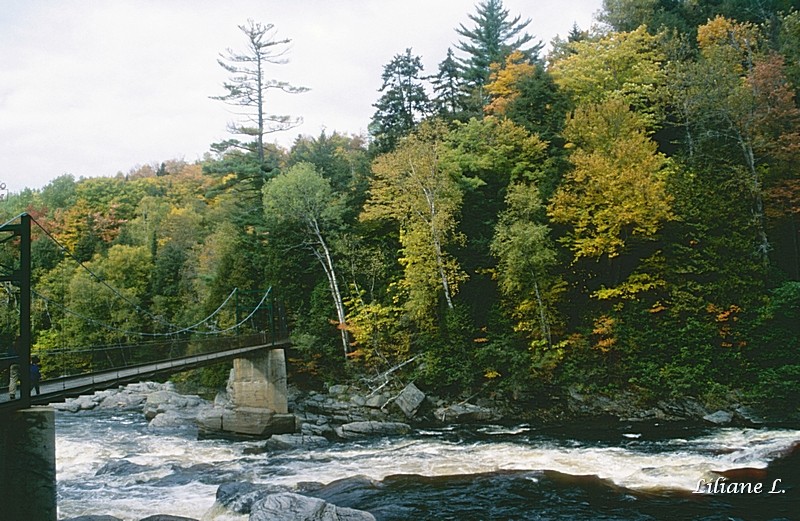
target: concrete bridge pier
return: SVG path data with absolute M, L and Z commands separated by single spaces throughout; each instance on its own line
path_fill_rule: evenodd
M 259 437 L 268 437 L 273 434 L 290 433 L 296 431 L 296 421 L 294 415 L 288 413 L 287 386 L 287 374 L 285 353 L 284 349 L 272 349 L 251 354 L 246 357 L 234 359 L 233 369 L 227 385 L 231 406 L 216 408 L 199 419 L 200 428 L 209 433 L 213 433 Z
M 0 517 L 5 521 L 57 521 L 55 435 L 54 410 L 50 407 L 34 407 L 0 414 Z

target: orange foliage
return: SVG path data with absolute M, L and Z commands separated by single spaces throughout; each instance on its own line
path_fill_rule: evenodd
M 518 85 L 521 79 L 533 74 L 536 66 L 529 62 L 522 52 L 516 50 L 507 57 L 504 64 L 491 64 L 490 83 L 486 85 L 486 90 L 494 98 L 484 109 L 486 114 L 501 116 L 505 114 L 510 103 L 520 95 Z

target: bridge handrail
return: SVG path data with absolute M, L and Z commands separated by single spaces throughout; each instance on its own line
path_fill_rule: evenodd
M 263 331 L 248 335 L 235 335 L 212 338 L 185 338 L 156 342 L 102 346 L 86 349 L 73 350 L 63 349 L 40 351 L 36 352 L 42 360 L 42 368 L 48 368 L 46 372 L 58 374 L 57 378 L 46 378 L 41 381 L 51 382 L 59 378 L 91 374 L 146 365 L 210 353 L 220 352 L 250 345 L 268 345 L 285 339 L 273 338 L 271 334 Z
M 212 358 L 212 355 L 223 355 L 227 353 L 233 354 L 240 351 L 255 348 L 275 347 L 287 345 L 290 339 L 286 338 L 284 339 L 278 339 L 262 344 L 254 344 L 241 346 L 215 351 L 196 353 L 179 357 L 167 358 L 120 367 L 106 369 L 99 371 L 88 373 L 81 373 L 42 380 L 42 383 L 53 384 L 57 384 L 60 382 L 66 382 L 80 378 L 90 378 L 99 374 L 109 374 L 115 372 L 129 371 L 156 366 L 164 364 L 163 369 L 178 367 L 183 366 L 186 360 L 196 359 L 205 360 Z M 135 371 L 134 375 L 139 373 Z

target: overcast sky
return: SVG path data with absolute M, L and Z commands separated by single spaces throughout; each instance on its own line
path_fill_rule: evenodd
M 432 73 L 458 39 L 454 29 L 461 23 L 473 27 L 467 13 L 473 13 L 477 0 L 71 0 L 0 0 L 0 180 L 14 193 L 25 187 L 39 188 L 65 172 L 81 177 L 108 175 L 168 159 L 200 160 L 211 144 L 227 138 L 226 124 L 236 118 L 229 107 L 208 97 L 224 94 L 221 85 L 228 75 L 215 61 L 224 49 L 244 50 L 245 38 L 237 27 L 249 19 L 275 25 L 278 37 L 292 39 L 288 64 L 271 66 L 267 76 L 311 89 L 308 93 L 293 95 L 276 92 L 267 99 L 267 112 L 303 117 L 303 126 L 268 138 L 287 147 L 298 134 L 318 135 L 321 130 L 363 134 L 374 111 L 383 66 L 408 47 L 422 57 L 426 73 Z M 589 27 L 603 0 L 504 0 L 509 13 L 533 19 L 527 31 L 547 44 L 555 35 L 565 36 L 575 21 L 583 30 Z

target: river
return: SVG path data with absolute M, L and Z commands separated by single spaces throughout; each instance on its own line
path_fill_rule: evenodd
M 800 519 L 796 464 L 791 475 L 772 474 L 760 494 L 692 494 L 700 479 L 713 480 L 709 472 L 748 467 L 762 468 L 800 439 L 800 431 L 791 429 L 707 428 L 683 426 L 629 425 L 540 429 L 528 425 L 452 427 L 418 430 L 411 436 L 332 444 L 326 447 L 270 453 L 258 450 L 263 443 L 197 439 L 194 429 L 152 432 L 140 412 L 87 411 L 75 414 L 60 412 L 56 413 L 59 519 L 90 514 L 109 514 L 128 521 L 159 513 L 216 521 L 239 521 L 248 517 L 209 513 L 219 484 L 237 481 L 269 484 L 277 489 L 314 491 L 308 482 L 326 483 L 362 475 L 374 480 L 353 480 L 313 493 L 340 505 L 371 511 L 379 520 L 616 520 L 705 519 L 709 520 Z M 775 489 L 784 493 L 768 494 L 778 478 Z

